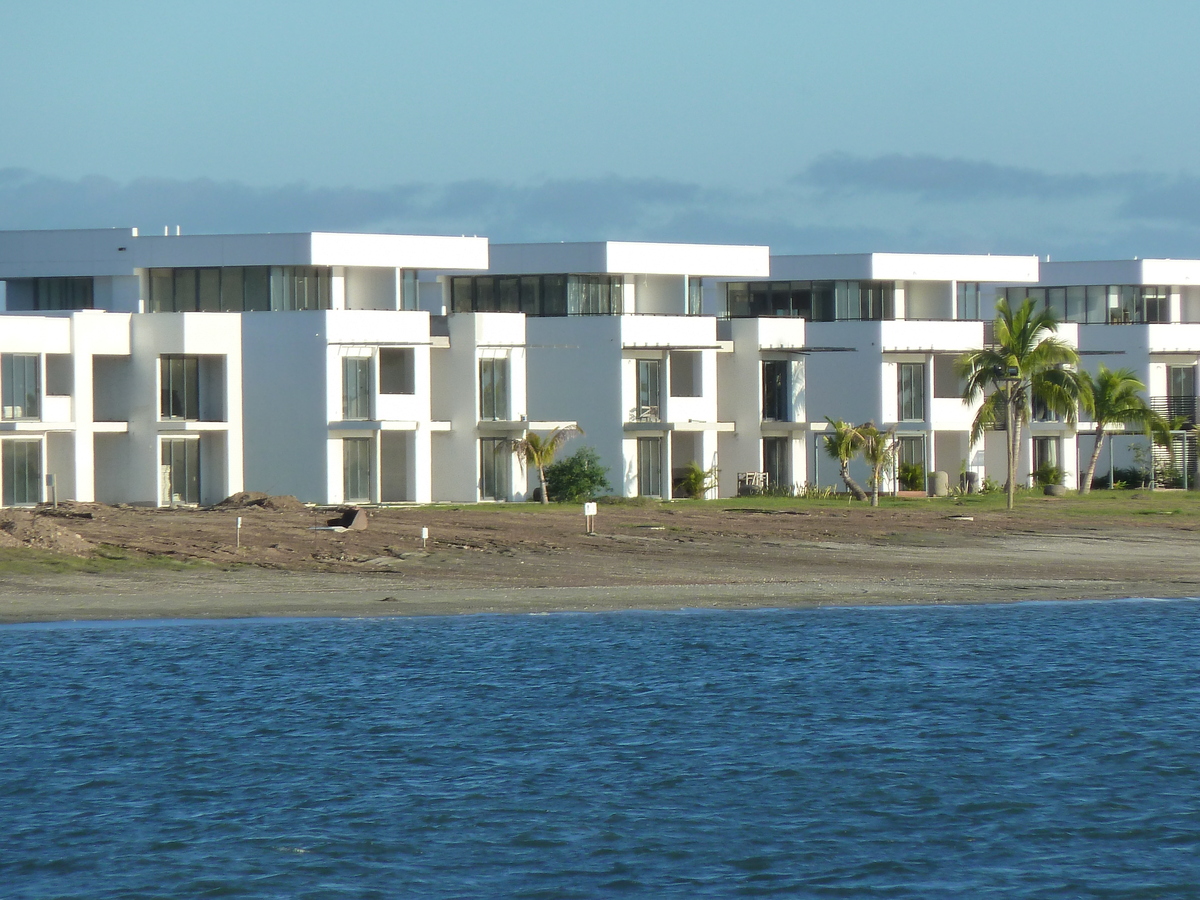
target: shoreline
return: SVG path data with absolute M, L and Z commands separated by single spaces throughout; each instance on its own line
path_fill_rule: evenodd
M 207 578 L 193 590 L 163 584 L 158 577 L 98 590 L 85 590 L 48 578 L 33 592 L 6 592 L 0 603 L 0 626 L 64 623 L 136 622 L 174 620 L 205 621 L 380 618 L 479 615 L 597 614 L 632 611 L 733 610 L 974 605 L 1031 602 L 1077 602 L 1150 599 L 1167 600 L 1200 599 L 1200 591 L 1147 591 L 1145 582 L 1101 585 L 1095 582 L 1058 583 L 996 581 L 960 584 L 955 591 L 930 585 L 922 589 L 885 582 L 831 585 L 806 582 L 622 585 L 571 587 L 397 589 L 393 586 L 329 584 L 329 576 L 300 575 L 301 583 L 285 588 L 274 578 L 238 578 L 220 588 Z

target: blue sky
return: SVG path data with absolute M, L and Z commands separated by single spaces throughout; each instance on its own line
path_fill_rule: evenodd
M 766 242 L 780 252 L 888 250 L 1031 252 L 1066 257 L 1200 256 L 1200 53 L 1200 4 L 1181 2 L 955 2 L 874 0 L 763 2 L 371 2 L 367 0 L 39 2 L 0 1 L 5 36 L 0 75 L 0 228 L 181 225 L 186 232 L 324 229 L 486 234 L 494 240 L 633 239 Z

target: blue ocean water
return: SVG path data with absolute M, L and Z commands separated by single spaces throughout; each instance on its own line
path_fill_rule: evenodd
M 1200 890 L 1200 603 L 1142 601 L 959 607 L 0 627 L 0 895 L 6 898 L 259 897 L 882 897 L 1195 898 Z

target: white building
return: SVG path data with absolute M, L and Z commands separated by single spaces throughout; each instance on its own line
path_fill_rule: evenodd
M 1101 362 L 1110 369 L 1130 368 L 1145 385 L 1152 409 L 1189 426 L 1196 422 L 1197 366 L 1200 362 L 1200 260 L 1134 259 L 1128 260 L 1042 263 L 1039 282 L 1035 287 L 1010 287 L 1006 289 L 1011 304 L 1029 297 L 1052 310 L 1066 324 L 1062 329 L 1076 334 L 1083 367 L 1094 373 Z M 1095 426 L 1081 421 L 1079 448 L 1057 447 L 1048 436 L 1037 449 L 1039 456 L 1058 453 L 1069 467 L 1076 465 L 1075 454 L 1085 466 L 1095 444 L 1087 431 Z M 1122 467 L 1132 465 L 1131 451 L 1136 443 L 1148 446 L 1143 436 L 1132 432 L 1113 441 L 1113 464 Z M 1189 484 L 1195 484 L 1195 445 L 1177 439 L 1174 467 L 1183 469 L 1186 455 Z M 1106 457 L 1097 469 L 1097 477 L 1108 475 L 1109 461 Z M 1158 464 L 1170 465 L 1170 454 L 1159 454 Z
M 758 453 L 759 467 L 777 484 L 838 484 L 836 462 L 825 457 L 820 441 L 828 418 L 896 428 L 900 443 L 900 463 L 926 472 L 945 470 L 954 483 L 961 472 L 1004 472 L 1003 440 L 988 434 L 982 446 L 970 446 L 969 432 L 977 407 L 965 405 L 953 362 L 965 351 L 983 346 L 986 323 L 994 317 L 994 283 L 1037 282 L 1037 257 L 873 253 L 844 255 L 772 256 L 770 279 L 725 282 L 723 304 L 734 346 L 731 380 L 738 392 L 723 401 L 746 418 L 735 429 L 740 442 L 738 465 L 750 467 Z
M 433 421 L 430 316 L 418 309 L 423 271 L 481 269 L 487 266 L 487 241 L 480 238 L 308 233 L 216 236 L 140 235 L 135 228 L 77 231 L 0 233 L 0 276 L 5 314 L 0 315 L 0 386 L 4 399 L 0 429 L 0 487 L 5 505 L 37 502 L 45 497 L 46 477 L 52 475 L 59 498 L 152 504 L 211 503 L 242 489 L 287 493 L 320 503 L 432 500 L 432 433 L 450 425 Z
M 733 423 L 719 417 L 717 355 L 732 348 L 718 338 L 716 316 L 702 314 L 703 278 L 754 277 L 768 274 L 767 247 L 610 242 L 591 243 L 492 245 L 489 272 L 479 276 L 461 275 L 446 280 L 451 323 L 465 312 L 525 313 L 528 369 L 528 409 L 530 417 L 547 422 L 577 421 L 587 435 L 578 442 L 596 447 L 616 494 L 671 497 L 672 481 L 690 463 L 721 469 L 717 435 L 733 430 Z

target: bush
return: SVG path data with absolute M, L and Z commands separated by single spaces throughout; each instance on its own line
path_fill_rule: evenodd
M 681 475 L 676 479 L 672 496 L 680 496 L 692 499 L 703 499 L 706 493 L 714 486 L 716 479 L 716 467 L 708 470 L 701 469 L 698 463 L 691 461 L 684 468 Z
M 1043 465 L 1033 472 L 1034 479 L 1036 484 L 1041 486 L 1050 485 L 1062 485 L 1065 480 L 1065 473 L 1061 468 L 1051 465 Z
M 607 476 L 608 469 L 600 465 L 598 453 L 591 447 L 582 447 L 572 455 L 552 464 L 545 469 L 549 498 L 557 502 L 580 502 L 592 500 L 611 489 Z
M 898 477 L 900 488 L 907 491 L 926 491 L 926 476 L 924 466 L 919 463 L 903 463 L 899 466 Z

